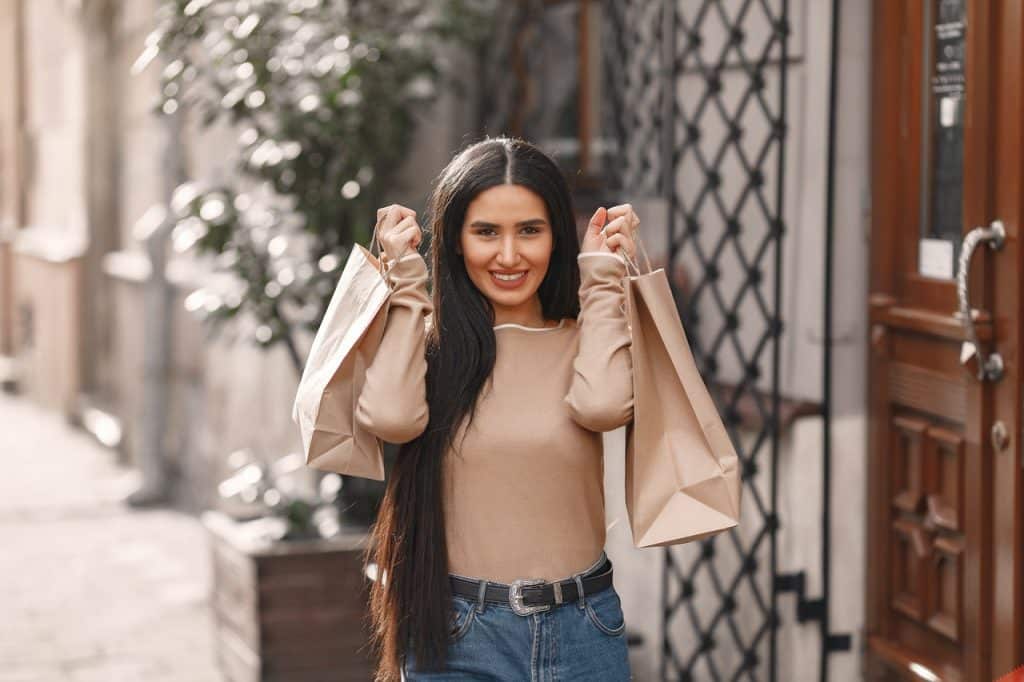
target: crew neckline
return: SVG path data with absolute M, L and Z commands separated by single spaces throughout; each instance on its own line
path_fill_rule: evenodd
M 494 330 L 506 328 L 512 328 L 532 332 L 549 332 L 564 328 L 565 324 L 566 318 L 562 318 L 557 326 L 553 327 L 532 327 L 523 325 L 516 323 L 504 323 L 493 327 Z

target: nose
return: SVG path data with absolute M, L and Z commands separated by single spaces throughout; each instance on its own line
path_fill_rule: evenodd
M 505 237 L 502 241 L 500 251 L 498 255 L 497 261 L 500 267 L 507 268 L 512 268 L 518 263 L 519 257 L 514 237 Z

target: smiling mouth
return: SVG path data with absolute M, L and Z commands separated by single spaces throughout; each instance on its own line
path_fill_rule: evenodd
M 527 273 L 527 271 L 523 271 L 512 273 L 506 273 L 494 271 L 491 271 L 492 276 L 502 281 L 516 281 L 524 277 Z

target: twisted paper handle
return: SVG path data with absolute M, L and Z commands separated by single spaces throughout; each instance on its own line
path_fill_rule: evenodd
M 645 264 L 647 268 L 647 273 L 641 273 L 637 264 L 629 254 L 627 251 L 621 251 L 627 263 L 627 275 L 628 273 L 628 266 L 632 266 L 637 276 L 650 273 L 652 270 L 651 264 L 643 242 L 640 238 L 638 230 L 634 237 L 634 242 L 638 245 L 639 249 L 643 256 Z
M 629 276 L 629 269 L 631 265 L 636 275 L 646 274 L 652 271 L 651 264 L 643 242 L 639 237 L 639 231 L 634 236 L 634 242 L 638 244 L 638 247 L 643 256 L 647 269 L 647 273 L 641 273 L 637 264 L 626 250 L 622 252 L 627 264 L 627 276 Z M 620 306 L 620 310 L 624 315 L 627 314 L 625 301 Z M 627 317 L 627 326 L 632 334 L 632 327 Z
M 406 246 L 395 260 L 391 261 L 384 253 L 378 240 L 378 228 L 381 221 L 377 221 L 374 226 L 373 232 L 371 236 L 371 242 L 369 250 L 371 255 L 375 255 L 380 265 L 379 271 L 383 277 L 397 261 L 404 257 L 408 251 L 408 243 Z M 374 254 L 374 246 L 377 246 L 377 254 Z

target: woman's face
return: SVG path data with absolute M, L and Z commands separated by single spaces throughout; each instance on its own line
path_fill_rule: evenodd
M 517 184 L 507 184 L 490 188 L 478 194 L 468 206 L 460 237 L 460 248 L 469 277 L 494 306 L 496 323 L 515 322 L 528 325 L 542 323 L 537 292 L 547 272 L 553 246 L 553 234 L 547 207 L 541 198 L 531 190 Z

